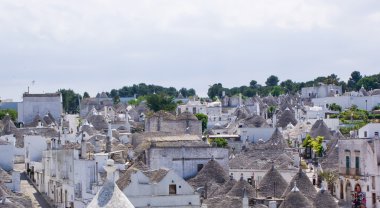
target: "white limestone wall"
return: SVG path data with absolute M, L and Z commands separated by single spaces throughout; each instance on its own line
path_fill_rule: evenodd
M 154 207 L 200 207 L 200 199 L 198 194 L 194 193 L 194 189 L 183 179 L 172 171 L 170 170 L 162 180 L 157 183 L 152 183 L 146 175 L 139 171 L 131 175 L 131 183 L 123 190 L 122 190 L 135 207 L 147 207 L 145 206 Z M 169 195 L 169 185 L 173 185 L 176 184 L 176 191 L 177 191 L 175 195 Z
M 18 121 L 21 122 L 28 123 L 32 122 L 34 118 L 36 115 L 40 115 L 42 117 L 48 113 L 49 112 L 51 113 L 54 118 L 55 118 L 58 122 L 63 111 L 62 108 L 62 103 L 60 95 L 59 97 L 25 97 L 23 98 L 23 102 L 18 103 Z
M 195 147 L 187 147 L 185 148 L 151 148 L 148 152 L 147 163 L 150 169 L 168 168 L 174 170 L 179 176 L 185 179 L 192 177 L 196 175 L 198 171 L 198 165 L 201 164 L 205 165 L 214 155 L 215 160 L 228 172 L 228 149 L 222 148 Z
M 25 161 L 25 162 L 29 162 L 33 161 L 40 162 L 42 159 L 42 152 L 47 149 L 47 144 L 46 142 L 48 138 L 43 137 L 39 135 L 26 135 L 24 138 Z
M 378 132 L 380 137 L 380 124 L 378 123 L 372 123 L 368 124 L 358 130 L 359 134 L 359 138 L 373 138 L 375 136 L 375 132 Z M 367 136 L 366 137 L 365 132 L 367 132 Z
M 8 171 L 14 170 L 13 169 L 13 165 L 15 150 L 15 146 L 11 144 L 7 144 L 9 145 L 0 145 L 0 167 L 5 170 Z
M 254 143 L 258 142 L 259 139 L 266 141 L 270 138 L 275 130 L 275 128 L 238 128 L 238 133 L 241 137 L 241 139 L 244 143 L 245 142 L 247 138 L 249 142 L 254 142 Z
M 349 108 L 353 105 L 357 105 L 359 109 L 366 110 L 372 110 L 372 108 L 380 104 L 380 96 L 365 96 L 361 97 L 347 96 L 340 96 L 338 97 L 334 97 L 316 98 L 312 99 L 312 103 L 313 102 L 315 106 L 320 106 L 325 108 L 327 104 L 331 105 L 333 103 L 340 105 L 343 109 L 348 108 Z

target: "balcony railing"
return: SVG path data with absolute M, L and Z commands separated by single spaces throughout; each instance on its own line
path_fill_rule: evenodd
M 341 167 L 340 169 L 340 173 L 341 175 L 350 176 L 362 176 L 362 173 L 360 168 L 351 168 Z

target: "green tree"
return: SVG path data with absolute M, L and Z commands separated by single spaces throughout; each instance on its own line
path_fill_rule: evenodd
M 135 99 L 128 101 L 128 103 L 129 105 L 138 106 L 141 102 L 146 101 L 146 97 L 144 96 L 140 96 L 136 99 Z
M 250 87 L 254 89 L 258 87 L 257 85 L 257 81 L 255 80 L 251 80 L 250 83 Z
M 311 147 L 317 155 L 322 156 L 324 150 L 322 145 L 324 138 L 324 137 L 319 136 L 315 138 L 312 138 L 308 133 L 302 144 L 302 146 L 306 148 L 307 147 Z
M 377 77 L 375 76 L 365 76 L 357 82 L 357 86 L 356 84 L 357 89 L 361 87 L 362 86 L 367 90 L 377 89 L 380 88 L 380 83 Z
M 79 113 L 79 100 L 81 99 L 81 95 L 80 95 L 76 93 L 71 89 L 62 89 L 58 90 L 62 95 L 63 108 L 66 113 L 74 114 L 75 113 Z
M 146 98 L 147 105 L 149 109 L 155 112 L 162 110 L 167 111 L 173 111 L 176 109 L 177 105 L 174 101 L 174 97 L 161 93 L 162 94 L 157 94 L 147 95 Z
M 226 95 L 230 96 L 231 94 L 230 95 L 230 90 L 228 88 L 224 88 L 221 83 L 216 83 L 218 84 L 214 84 L 208 89 L 208 93 L 207 93 L 209 97 L 210 98 L 212 99 L 216 97 L 222 97 L 223 91 L 227 94 Z
M 191 88 L 187 90 L 189 91 L 187 91 L 188 93 L 189 98 L 191 96 L 195 96 L 196 94 L 196 93 L 195 89 Z
M 271 76 L 267 78 L 266 82 L 265 82 L 267 86 L 270 86 L 274 87 L 272 86 L 277 86 L 279 81 L 278 77 L 273 75 L 271 75 Z
M 272 118 L 272 117 L 276 110 L 276 106 L 269 106 L 268 111 L 267 109 L 268 113 L 268 117 L 271 118 Z
M 360 86 L 358 86 L 358 82 L 362 79 L 362 76 L 360 72 L 358 71 L 353 71 L 351 74 L 351 76 L 348 81 L 347 84 L 348 89 L 351 90 L 358 90 Z
M 288 80 L 281 82 L 280 85 L 285 91 L 286 93 L 290 93 L 292 94 L 296 92 L 297 90 L 296 91 L 296 86 L 294 82 L 293 84 L 293 81 L 289 79 Z
M 1 120 L 7 115 L 9 115 L 12 121 L 15 122 L 16 122 L 18 115 L 17 111 L 16 110 L 8 109 L 3 109 L 5 110 L 0 110 L 0 120 Z
M 114 97 L 113 98 L 113 102 L 115 106 L 116 104 L 120 103 L 120 96 L 118 95 Z
M 200 113 L 194 115 L 198 118 L 196 119 L 200 120 L 202 123 L 202 132 L 204 132 L 207 128 L 208 120 L 208 116 L 204 114 Z
M 228 143 L 226 139 L 222 138 L 215 138 L 214 140 L 213 138 L 213 143 L 216 143 L 216 146 L 219 147 L 224 148 L 228 146 Z
M 83 97 L 83 99 L 90 98 L 90 96 L 88 92 L 84 92 Z
M 329 110 L 335 111 L 337 111 L 341 112 L 342 111 L 342 107 L 339 105 L 335 103 L 331 103 L 333 104 L 329 105 L 328 109 L 329 107 Z
M 281 87 L 279 86 L 274 86 L 271 91 L 271 93 L 272 95 L 277 97 L 282 94 L 283 94 L 283 91 Z
M 332 74 L 328 76 L 327 76 L 324 83 L 327 84 L 331 84 L 338 85 L 339 83 L 339 79 L 337 75 L 333 74 Z

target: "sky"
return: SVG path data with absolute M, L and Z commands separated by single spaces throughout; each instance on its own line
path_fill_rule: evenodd
M 226 87 L 248 85 L 251 80 L 256 80 L 262 85 L 270 75 L 276 75 L 281 80 L 308 81 L 320 76 L 325 76 L 335 73 L 343 80 L 347 81 L 352 71 L 358 70 L 365 75 L 371 75 L 380 72 L 380 0 L 233 0 L 94 0 L 0 0 L 0 99 L 12 99 L 18 102 L 29 85 L 31 93 L 54 92 L 62 88 L 70 88 L 79 93 L 88 92 L 93 96 L 100 92 L 140 83 L 154 84 L 166 86 L 194 88 L 199 96 L 206 96 L 209 85 L 220 82 Z

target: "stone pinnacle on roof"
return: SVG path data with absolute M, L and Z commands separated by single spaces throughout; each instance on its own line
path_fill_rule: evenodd
M 297 184 L 298 188 L 302 194 L 306 196 L 308 199 L 313 201 L 315 198 L 317 193 L 315 188 L 308 177 L 302 170 L 300 167 L 300 171 L 294 176 L 289 185 L 287 189 L 285 190 L 284 195 L 286 196 L 293 188 L 295 183 Z
M 300 192 L 296 186 L 295 189 L 299 191 L 292 191 L 288 193 L 284 201 L 281 204 L 279 208 L 313 208 L 313 206 L 311 202 L 303 195 L 301 191 Z
M 322 187 L 321 189 L 318 193 L 314 202 L 315 207 L 318 208 L 338 208 L 338 205 L 335 200 L 333 196 L 327 191 L 325 186 L 325 182 L 322 182 Z
M 134 206 L 129 200 L 126 196 L 118 187 L 115 183 L 114 178 L 114 173 L 116 169 L 114 165 L 114 161 L 110 159 L 108 159 L 106 165 L 104 168 L 105 169 L 107 173 L 107 177 L 106 181 L 103 186 L 96 195 L 88 206 L 87 208 L 134 208 Z

